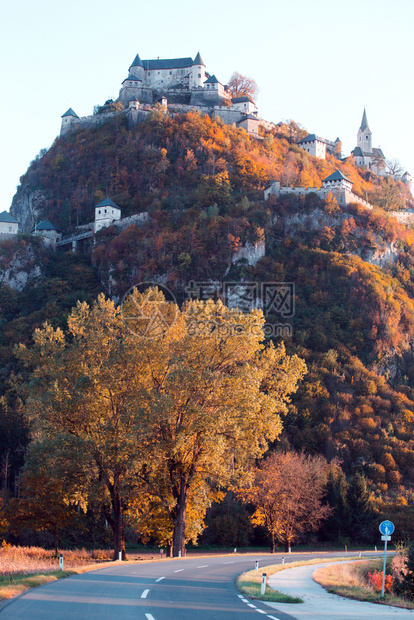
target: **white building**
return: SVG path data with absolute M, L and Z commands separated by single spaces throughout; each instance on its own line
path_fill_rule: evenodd
M 245 114 L 257 114 L 258 112 L 257 106 L 255 104 L 249 97 L 245 96 L 239 97 L 233 97 L 231 100 L 231 107 L 241 111 Z
M 96 233 L 103 228 L 107 227 L 117 221 L 121 219 L 121 209 L 111 199 L 107 198 L 95 207 L 95 217 L 94 232 Z
M 298 145 L 311 155 L 318 158 L 322 159 L 326 159 L 326 140 L 313 134 L 308 134 L 306 137 L 299 141 L 298 140 Z
M 11 215 L 7 211 L 3 211 L 0 215 L 0 234 L 14 235 L 18 233 L 18 227 L 19 225 L 17 220 Z

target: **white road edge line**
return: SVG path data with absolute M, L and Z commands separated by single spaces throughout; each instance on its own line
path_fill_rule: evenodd
M 266 616 L 272 620 L 279 620 L 279 619 L 273 616 L 270 615 Z
M 150 591 L 149 589 L 146 589 L 142 592 L 141 597 L 143 599 L 147 598 L 147 596 Z
M 240 597 L 239 598 L 243 599 L 244 597 L 244 596 L 240 594 L 236 596 Z
M 256 609 L 257 612 L 262 614 L 266 614 L 266 612 L 262 610 L 258 609 Z
M 164 578 L 165 580 L 165 576 L 163 576 L 159 578 L 154 581 L 159 582 L 163 580 Z
M 246 599 L 244 598 L 243 598 L 241 600 L 246 603 L 250 602 Z
M 248 603 L 248 606 L 252 608 L 256 609 L 258 608 L 254 605 L 250 603 Z
M 177 569 L 179 570 L 175 570 L 174 573 L 180 572 L 184 570 L 185 569 Z
M 197 568 L 201 568 L 208 567 L 208 565 L 200 565 L 202 566 L 198 566 Z
M 148 620 L 155 620 L 153 616 L 150 614 L 146 613 L 145 616 L 147 619 Z

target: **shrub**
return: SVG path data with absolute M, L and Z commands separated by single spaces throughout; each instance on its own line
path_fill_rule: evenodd
M 382 591 L 383 571 L 376 570 L 372 573 L 368 573 L 368 581 L 371 586 L 378 592 Z M 392 575 L 386 575 L 385 578 L 384 588 L 385 592 L 391 592 L 393 584 L 393 579 Z

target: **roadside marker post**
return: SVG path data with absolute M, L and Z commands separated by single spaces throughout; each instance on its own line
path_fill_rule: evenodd
M 266 582 L 267 574 L 265 573 L 262 574 L 261 589 L 261 595 L 263 595 L 265 594 L 266 586 Z
M 255 570 L 258 571 L 259 567 L 259 563 L 257 560 L 255 563 Z
M 59 559 L 59 567 L 62 572 L 63 570 L 64 560 L 63 555 L 61 552 Z
M 119 561 L 122 561 L 122 551 L 119 551 L 119 555 L 118 557 Z
M 286 563 L 285 562 L 285 556 L 282 556 L 282 564 Z
M 382 587 L 381 598 L 384 598 L 385 583 L 386 561 L 387 545 L 388 541 L 391 541 L 391 536 L 395 529 L 394 525 L 391 521 L 387 520 L 382 522 L 379 526 L 379 530 L 382 535 L 380 539 L 384 541 L 384 551 L 383 572 Z

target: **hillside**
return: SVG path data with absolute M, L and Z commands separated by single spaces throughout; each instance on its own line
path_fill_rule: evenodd
M 408 520 L 414 475 L 414 364 L 411 357 L 414 340 L 414 234 L 385 212 L 411 206 L 411 195 L 401 182 L 379 177 L 357 167 L 350 158 L 344 162 L 328 154 L 326 161 L 313 158 L 295 144 L 305 132 L 292 121 L 264 134 L 259 141 L 242 131 L 194 113 L 171 117 L 156 109 L 149 120 L 129 131 L 120 117 L 91 129 L 79 130 L 56 140 L 50 150 L 30 164 L 13 201 L 12 214 L 29 228 L 32 218 L 48 218 L 66 233 L 93 220 L 94 206 L 108 195 L 121 207 L 123 217 L 147 210 L 150 219 L 142 226 L 133 225 L 122 231 L 113 225 L 97 234 L 94 247 L 81 255 L 52 253 L 28 236 L 0 246 L 1 289 L 1 355 L 9 370 L 2 377 L 4 395 L 11 412 L 18 409 L 9 373 L 20 371 L 11 349 L 20 340 L 28 342 L 32 330 L 47 318 L 59 326 L 77 299 L 91 300 L 102 289 L 119 300 L 131 286 L 140 282 L 161 282 L 182 302 L 190 282 L 226 282 L 295 284 L 295 311 L 293 317 L 269 316 L 268 321 L 291 327 L 291 336 L 284 339 L 289 353 L 297 353 L 307 361 L 308 372 L 292 402 L 284 423 L 282 445 L 340 460 L 347 476 L 358 470 L 366 475 L 379 510 L 388 505 L 388 516 L 405 522 L 404 529 L 414 533 L 414 518 Z M 339 168 L 353 182 L 353 191 L 377 207 L 371 211 L 355 204 L 342 209 L 333 201 L 322 201 L 315 195 L 263 199 L 263 188 L 273 179 L 284 185 L 320 187 L 323 179 Z M 265 247 L 265 256 L 257 261 L 237 260 L 241 248 Z M 15 287 L 9 271 L 20 252 L 20 271 L 30 274 L 28 280 Z M 15 474 L 21 461 L 16 456 Z M 0 449 L 5 454 L 7 442 Z

